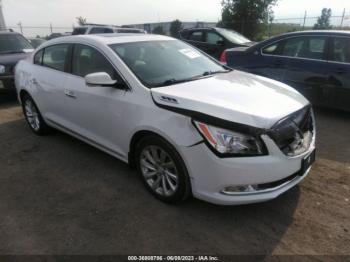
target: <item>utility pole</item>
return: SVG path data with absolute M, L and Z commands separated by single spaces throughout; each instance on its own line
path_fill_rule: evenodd
M 50 31 L 52 35 L 53 32 L 52 23 L 50 23 Z
M 0 30 L 5 30 L 6 28 L 5 20 L 3 15 L 2 8 L 2 0 L 0 0 Z
M 307 11 L 305 11 L 303 23 L 303 29 L 304 31 L 305 25 L 307 15 Z
M 23 35 L 23 30 L 22 23 L 20 22 L 17 24 L 19 28 L 22 35 Z
M 342 17 L 341 22 L 340 28 L 342 28 L 343 27 L 343 23 L 345 15 L 345 13 L 346 9 L 344 8 Z

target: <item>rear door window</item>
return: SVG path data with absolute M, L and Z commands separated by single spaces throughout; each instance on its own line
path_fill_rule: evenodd
M 94 29 L 93 27 L 89 33 L 90 34 L 100 34 L 109 33 L 113 33 L 113 30 L 109 28 L 99 27 L 94 27 Z
M 43 53 L 44 53 L 43 49 L 39 51 L 35 54 L 34 59 L 34 64 L 41 65 L 42 63 L 43 57 Z
M 198 42 L 202 42 L 204 41 L 203 32 L 201 31 L 195 31 L 191 33 L 189 37 L 189 40 Z
M 214 32 L 207 32 L 206 37 L 206 41 L 207 43 L 216 45 L 225 40 L 218 34 Z
M 331 48 L 331 58 L 330 60 L 332 61 L 344 63 L 350 63 L 350 38 L 346 37 L 334 37 L 332 41 Z
M 324 58 L 324 54 L 326 43 L 326 37 L 320 36 L 302 36 L 300 37 L 295 37 L 287 39 L 285 42 L 282 53 L 283 56 L 312 59 L 321 60 Z
M 67 44 L 57 44 L 59 45 L 50 46 L 45 48 L 43 58 L 42 64 L 47 67 L 58 70 L 64 72 L 68 54 L 69 46 L 71 45 Z
M 86 33 L 87 29 L 88 28 L 75 28 L 72 33 L 72 35 L 82 35 Z

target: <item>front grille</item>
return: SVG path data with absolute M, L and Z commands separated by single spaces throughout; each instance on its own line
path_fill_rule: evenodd
M 290 115 L 283 119 L 278 122 L 273 126 L 268 134 L 274 141 L 280 149 L 285 155 L 292 156 L 300 155 L 309 149 L 311 143 L 314 135 L 314 125 L 313 114 L 311 106 L 308 106 Z

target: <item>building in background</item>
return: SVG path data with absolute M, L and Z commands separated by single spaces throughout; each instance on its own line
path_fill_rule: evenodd
M 158 23 L 151 23 L 139 24 L 135 24 L 123 25 L 123 27 L 129 27 L 141 29 L 145 30 L 149 33 L 152 33 L 155 28 L 160 26 L 162 27 L 164 32 L 168 35 L 170 35 L 170 30 L 171 22 L 160 22 Z M 216 26 L 216 22 L 182 22 L 184 28 L 193 28 L 210 27 L 214 27 Z
M 4 18 L 2 8 L 2 0 L 0 0 L 0 30 L 2 30 L 6 29 L 5 19 Z

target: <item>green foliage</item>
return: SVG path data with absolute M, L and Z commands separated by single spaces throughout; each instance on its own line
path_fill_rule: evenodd
M 222 0 L 222 19 L 219 23 L 219 26 L 232 29 L 239 32 L 247 37 L 251 39 L 256 40 L 260 38 L 265 35 L 268 28 L 268 23 L 271 23 L 274 17 L 272 7 L 276 4 L 278 0 Z
M 173 21 L 170 26 L 170 34 L 172 37 L 179 38 L 179 31 L 180 31 L 183 29 L 183 25 L 181 21 L 177 19 Z
M 330 23 L 330 19 L 332 15 L 332 11 L 331 9 L 323 8 L 322 11 L 320 18 L 319 16 L 317 22 L 314 26 L 314 29 L 331 29 L 332 27 Z
M 81 26 L 85 25 L 87 23 L 87 19 L 81 16 L 77 17 L 76 16 L 77 23 Z
M 165 33 L 163 27 L 164 26 L 157 26 L 153 29 L 152 33 L 154 34 L 165 35 Z

